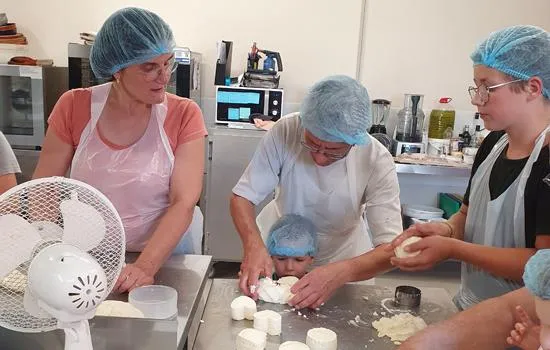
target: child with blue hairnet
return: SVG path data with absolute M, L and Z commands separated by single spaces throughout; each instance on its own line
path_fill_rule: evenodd
M 270 229 L 266 244 L 268 251 L 272 258 L 275 272 L 272 278 L 275 280 L 281 277 L 292 276 L 299 278 L 303 277 L 307 272 L 317 252 L 317 231 L 313 223 L 305 217 L 294 214 L 290 214 L 281 217 Z
M 394 241 L 391 248 L 397 247 L 409 236 L 421 236 L 421 240 L 408 246 L 405 251 L 421 251 L 418 255 L 402 259 L 392 258 L 392 263 L 401 269 L 410 271 L 425 270 L 444 260 L 453 259 L 462 261 L 460 289 L 454 300 L 459 309 L 466 309 L 482 301 L 506 294 L 523 286 L 522 275 L 527 261 L 540 249 L 550 249 L 550 189 L 543 180 L 550 171 L 548 141 L 548 134 L 550 130 L 550 34 L 542 28 L 526 25 L 507 27 L 493 33 L 477 47 L 471 55 L 474 85 L 468 89 L 472 104 L 477 107 L 486 129 L 491 131 L 477 151 L 468 187 L 460 210 L 447 221 L 415 225 Z

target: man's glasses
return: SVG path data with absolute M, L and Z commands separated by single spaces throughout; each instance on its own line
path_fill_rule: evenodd
M 303 133 L 301 141 L 301 145 L 306 149 L 310 151 L 310 152 L 322 154 L 328 158 L 332 160 L 339 160 L 345 158 L 349 153 L 353 145 L 349 145 L 345 150 L 337 152 L 326 151 L 324 148 L 321 148 L 308 144 L 305 138 L 304 134 Z

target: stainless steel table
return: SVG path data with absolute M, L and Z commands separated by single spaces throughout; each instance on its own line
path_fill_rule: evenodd
M 374 285 L 346 284 L 319 310 L 304 310 L 299 312 L 291 309 L 288 305 L 280 305 L 258 302 L 258 310 L 270 309 L 279 312 L 282 316 L 282 334 L 278 336 L 268 336 L 267 350 L 277 350 L 280 343 L 291 340 L 305 342 L 307 329 L 321 327 L 330 328 L 338 334 L 338 349 L 344 350 L 369 349 L 393 349 L 397 347 L 388 337 L 378 338 L 376 330 L 370 324 L 384 315 L 390 317 L 395 307 L 392 303 L 394 291 Z M 214 279 L 200 327 L 193 349 L 197 350 L 230 349 L 234 347 L 236 336 L 242 329 L 253 326 L 253 322 L 248 320 L 236 321 L 231 320 L 230 302 L 239 295 L 236 279 Z M 429 324 L 446 319 L 458 311 L 447 292 L 440 288 L 422 288 L 422 301 L 420 307 L 410 312 L 423 318 Z M 382 306 L 382 301 L 387 308 Z
M 182 349 L 186 348 L 187 338 L 196 313 L 199 302 L 207 280 L 212 260 L 212 256 L 188 255 L 171 257 L 157 273 L 156 283 L 170 286 L 178 290 L 178 314 L 176 318 L 169 320 L 135 319 L 110 317 L 96 317 L 90 321 L 92 339 L 94 350 L 109 350 L 113 349 L 122 350 L 147 350 Z M 43 333 L 19 333 L 0 327 L 0 350 L 20 350 L 25 349 L 42 350 L 62 350 L 64 346 L 64 336 L 61 330 Z M 135 260 L 135 255 L 128 254 L 127 261 Z M 127 294 L 113 299 L 127 300 Z
M 178 314 L 177 319 L 178 323 L 177 332 L 177 349 L 184 349 L 191 325 L 194 320 L 200 298 L 204 289 L 212 263 L 212 257 L 204 255 L 182 255 L 173 257 L 166 262 L 156 276 L 156 283 L 173 287 L 178 291 Z M 157 346 L 151 348 L 155 350 L 162 349 Z

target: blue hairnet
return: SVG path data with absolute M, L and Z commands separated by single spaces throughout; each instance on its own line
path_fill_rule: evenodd
M 172 32 L 167 23 L 154 13 L 144 9 L 129 7 L 117 11 L 108 18 L 98 32 L 90 53 L 90 64 L 95 75 L 99 78 L 109 78 L 118 71 L 131 65 L 139 64 L 158 56 L 173 52 L 175 43 Z
M 281 217 L 271 228 L 266 244 L 269 254 L 273 256 L 284 256 L 288 257 L 309 256 L 315 256 L 317 252 L 317 232 L 316 228 L 312 222 L 303 216 L 293 214 L 289 214 Z
M 326 78 L 318 82 L 310 89 L 301 106 L 300 114 L 303 127 L 321 140 L 329 142 L 343 142 L 351 145 L 358 144 L 366 144 L 368 140 L 367 131 L 371 124 L 371 113 L 370 100 L 367 89 L 354 79 L 341 75 Z
M 528 261 L 525 267 L 523 278 L 524 284 L 531 294 L 545 300 L 550 300 L 550 249 L 543 249 L 537 251 Z
M 520 25 L 509 27 L 491 34 L 488 39 L 481 43 L 471 55 L 474 65 L 484 65 L 502 72 L 518 79 L 527 80 L 532 77 L 537 76 L 543 81 L 543 96 L 550 99 L 550 35 L 544 30 L 535 26 Z

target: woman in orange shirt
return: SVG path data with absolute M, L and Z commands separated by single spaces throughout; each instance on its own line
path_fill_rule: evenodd
M 149 11 L 136 8 L 125 8 L 111 15 L 99 31 L 91 51 L 90 62 L 95 75 L 112 82 L 90 88 L 70 90 L 61 97 L 49 118 L 49 125 L 39 162 L 33 177 L 64 176 L 70 168 L 70 177 L 88 183 L 101 191 L 110 199 L 121 216 L 125 231 L 127 251 L 141 252 L 136 262 L 125 266 L 115 286 L 115 290 L 122 292 L 153 283 L 156 272 L 173 252 L 199 254 L 202 237 L 202 215 L 196 205 L 201 194 L 204 165 L 204 139 L 207 134 L 200 109 L 193 101 L 166 93 L 165 87 L 175 66 L 173 51 L 175 45 L 171 29 L 160 17 Z

